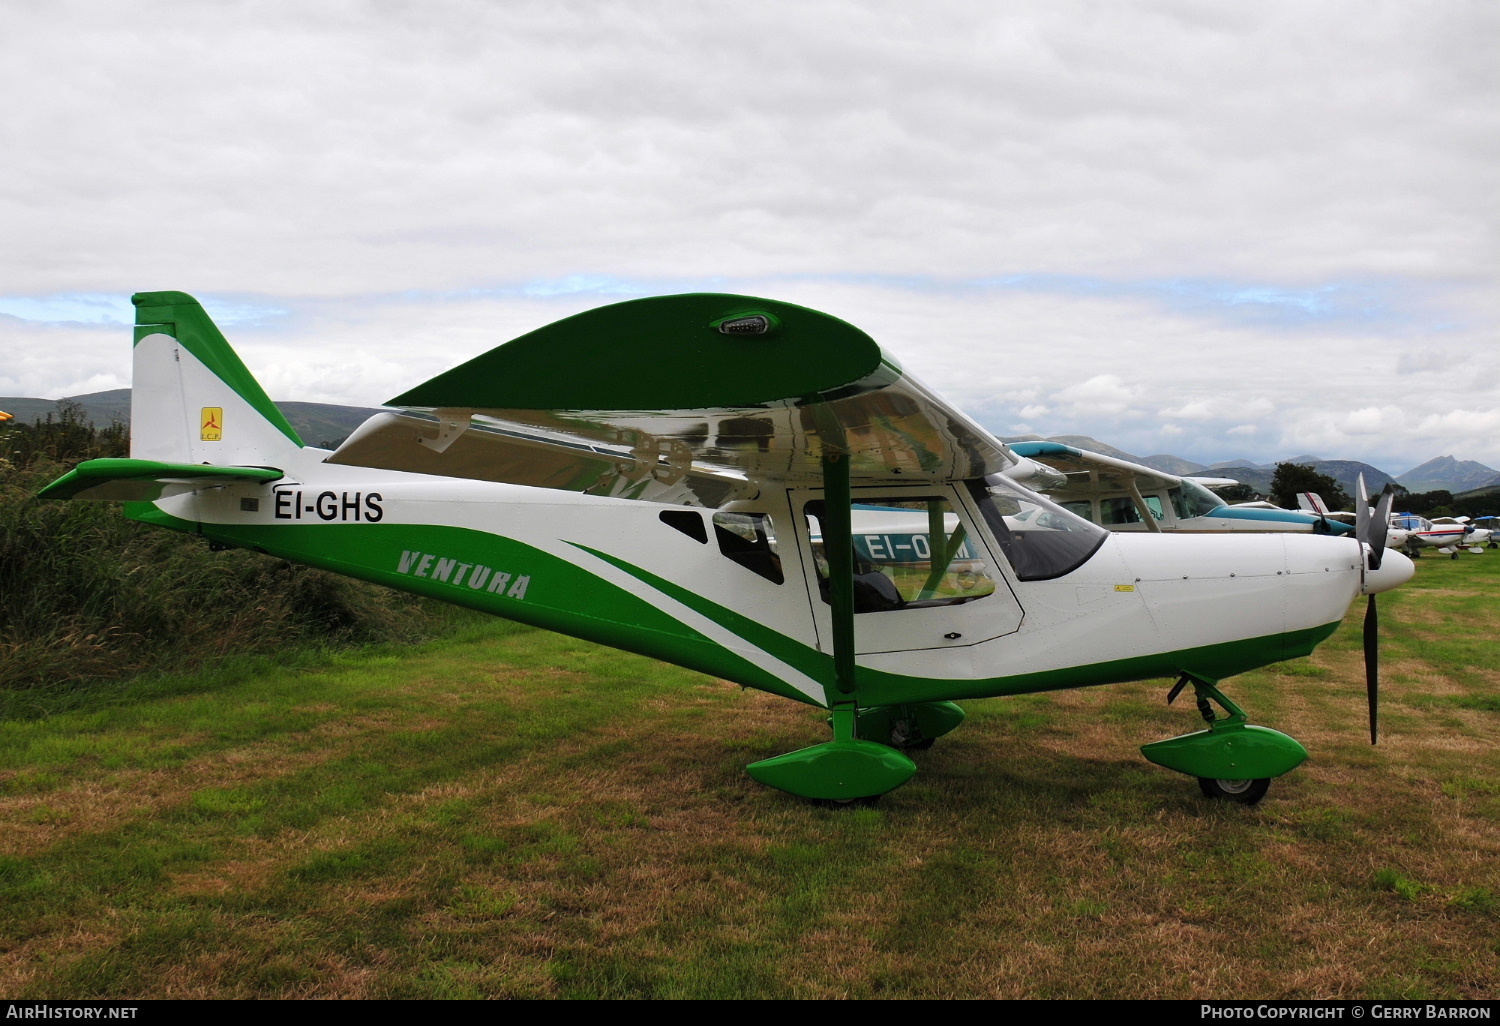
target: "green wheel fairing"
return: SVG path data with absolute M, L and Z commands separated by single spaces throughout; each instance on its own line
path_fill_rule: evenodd
M 267 526 L 242 526 L 191 522 L 170 515 L 149 503 L 127 503 L 127 516 L 147 523 L 203 535 L 208 540 L 252 549 L 282 558 L 469 607 L 484 612 L 659 659 L 810 704 L 817 704 L 794 687 L 634 594 L 566 560 L 514 539 L 461 527 L 395 524 L 298 524 Z M 517 576 L 524 574 L 531 579 L 523 599 L 399 572 L 403 551 L 460 556 Z
M 1173 676 L 1192 666 L 1193 672 L 1218 681 L 1271 663 L 1306 655 L 1338 628 L 1338 621 L 1315 628 L 1176 651 L 1006 677 L 967 679 L 915 677 L 857 666 L 858 694 L 862 706 L 882 706 L 906 703 L 1004 696 Z M 693 609 L 808 676 L 830 687 L 833 679 L 832 657 L 618 558 L 580 546 Z
M 1199 778 L 1234 780 L 1260 779 L 1281 776 L 1300 765 L 1308 756 L 1306 749 L 1296 740 L 1281 732 L 1256 725 L 1220 722 L 1215 727 L 1142 746 L 1141 751 L 1149 761 L 1175 771 Z

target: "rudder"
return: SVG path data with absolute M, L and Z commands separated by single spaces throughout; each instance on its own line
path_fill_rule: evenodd
M 134 335 L 131 458 L 224 466 L 276 465 L 285 452 L 304 445 L 294 429 L 256 381 L 195 298 L 183 292 L 138 293 L 131 298 L 137 310 Z

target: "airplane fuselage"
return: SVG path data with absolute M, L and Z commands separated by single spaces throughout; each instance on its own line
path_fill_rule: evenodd
M 132 516 L 297 561 L 652 656 L 811 703 L 825 706 L 832 647 L 828 605 L 820 595 L 817 527 L 806 511 L 822 497 L 817 489 L 784 489 L 735 506 L 734 517 L 762 516 L 773 541 L 764 565 L 751 564 L 728 549 L 713 511 L 523 486 L 325 464 L 326 451 L 307 447 L 272 484 L 240 483 L 130 506 Z M 1308 652 L 1334 629 L 1362 586 L 1360 549 L 1353 540 L 1305 534 L 1109 535 L 1079 567 L 1050 580 L 1020 580 L 964 488 L 930 484 L 854 489 L 854 502 L 943 499 L 969 531 L 960 572 L 981 572 L 995 585 L 981 596 L 945 605 L 860 612 L 855 619 L 861 702 L 874 704 L 984 697 L 1191 673 L 1209 681 Z

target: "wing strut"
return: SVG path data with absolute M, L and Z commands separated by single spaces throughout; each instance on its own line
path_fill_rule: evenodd
M 850 457 L 845 434 L 825 402 L 814 406 L 822 448 L 821 466 L 824 489 L 823 549 L 827 561 L 833 649 L 833 678 L 826 690 L 835 740 L 751 764 L 746 770 L 755 780 L 803 797 L 841 802 L 877 797 L 905 783 L 916 771 L 915 763 L 894 748 L 858 737 L 858 710 L 855 647 L 854 566 Z
M 1148 531 L 1160 533 L 1161 528 L 1144 499 L 1135 478 L 1131 476 L 1124 479 L 1130 497 L 1140 513 Z
M 828 563 L 834 664 L 834 688 L 831 697 L 835 741 L 846 741 L 855 739 L 855 718 L 857 710 L 856 687 L 852 518 L 852 501 L 848 454 L 829 444 L 833 439 L 824 434 L 822 454 L 825 504 L 824 525 L 824 553 Z

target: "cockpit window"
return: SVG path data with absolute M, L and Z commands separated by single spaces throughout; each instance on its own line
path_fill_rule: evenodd
M 1172 488 L 1169 493 L 1177 518 L 1182 519 L 1204 516 L 1225 505 L 1224 501 L 1205 487 L 1193 481 L 1184 479 L 1179 487 Z
M 1020 580 L 1043 580 L 1063 576 L 1086 562 L 1103 543 L 1109 532 L 997 474 L 987 478 L 968 481 L 967 487 L 980 508 L 987 523 Z

